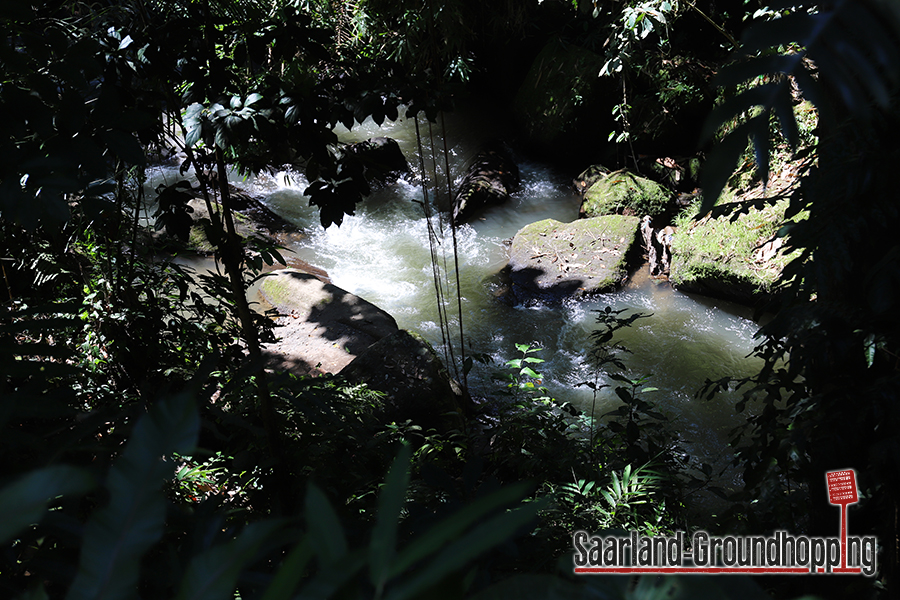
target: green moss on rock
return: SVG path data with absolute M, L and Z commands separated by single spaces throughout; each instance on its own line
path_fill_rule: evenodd
M 535 146 L 554 152 L 569 152 L 588 143 L 594 143 L 589 136 L 584 135 L 584 131 L 602 131 L 604 122 L 609 120 L 610 99 L 614 93 L 614 80 L 596 76 L 605 63 L 605 58 L 587 49 L 553 40 L 544 47 L 535 59 L 516 95 L 513 106 L 515 117 L 527 139 Z
M 787 199 L 761 209 L 753 208 L 733 220 L 728 216 L 695 220 L 698 207 L 696 203 L 680 214 L 676 221 L 677 230 L 673 238 L 670 280 L 680 289 L 749 303 L 756 298 L 769 293 L 791 256 L 780 251 L 782 239 L 774 236 L 783 222 Z
M 654 217 L 663 214 L 671 207 L 672 194 L 656 182 L 636 175 L 627 171 L 622 170 L 613 172 L 599 178 L 584 191 L 581 214 L 586 217 L 620 214 L 635 216 L 649 215 Z
M 619 287 L 628 276 L 627 261 L 638 234 L 639 218 L 619 215 L 608 215 L 567 223 L 547 219 L 530 224 L 516 234 L 510 250 L 509 273 L 513 286 L 513 293 L 516 299 L 534 298 L 550 300 L 568 296 L 578 296 L 608 291 Z

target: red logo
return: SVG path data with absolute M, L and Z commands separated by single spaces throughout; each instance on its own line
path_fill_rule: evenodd
M 832 572 L 848 572 L 859 573 L 859 569 L 847 568 L 847 505 L 857 503 L 858 499 L 855 471 L 851 469 L 826 472 L 826 480 L 830 505 L 841 505 L 841 522 L 840 526 L 841 536 L 841 566 L 833 568 Z

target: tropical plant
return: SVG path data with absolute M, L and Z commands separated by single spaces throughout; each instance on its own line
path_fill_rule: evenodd
M 890 259 L 898 253 L 892 232 L 900 221 L 890 174 L 897 157 L 898 114 L 900 14 L 893 2 L 836 2 L 825 5 L 779 3 L 777 17 L 754 24 L 743 37 L 740 53 L 719 75 L 718 82 L 729 87 L 757 81 L 722 104 L 711 116 L 706 131 L 711 136 L 724 122 L 747 114 L 716 148 L 705 165 L 703 214 L 713 207 L 749 137 L 753 141 L 758 169 L 765 183 L 769 173 L 770 120 L 776 118 L 785 139 L 795 146 L 799 138 L 792 85 L 819 110 L 818 144 L 808 152 L 815 160 L 803 173 L 798 185 L 784 194 L 788 199 L 787 219 L 808 210 L 808 219 L 785 223 L 778 234 L 786 237 L 785 249 L 797 252 L 782 273 L 776 301 L 765 309 L 775 316 L 761 331 L 762 340 L 755 353 L 765 361 L 761 373 L 740 383 L 748 388 L 738 410 L 754 405 L 754 415 L 734 442 L 744 473 L 745 491 L 741 499 L 770 509 L 743 513 L 755 529 L 789 521 L 810 532 L 829 531 L 823 472 L 851 465 L 860 470 L 860 487 L 867 500 L 860 508 L 860 520 L 886 540 L 896 537 L 897 489 L 892 475 L 900 462 L 896 451 L 898 325 L 892 304 L 900 275 Z M 898 585 L 898 556 L 890 550 L 882 564 L 881 576 L 888 586 Z M 718 206 L 714 212 L 742 211 L 749 203 Z M 710 382 L 708 392 L 734 383 Z

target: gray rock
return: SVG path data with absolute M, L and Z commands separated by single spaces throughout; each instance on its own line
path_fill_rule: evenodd
M 365 300 L 314 276 L 297 270 L 288 269 L 275 272 L 265 277 L 260 288 L 260 298 L 283 314 L 277 319 L 275 335 L 281 339 L 265 348 L 272 367 L 295 370 L 301 373 L 320 372 L 337 373 L 375 342 L 398 331 L 397 324 L 391 315 Z
M 618 215 L 608 215 L 581 220 L 566 224 L 550 219 L 530 224 L 517 233 L 510 248 L 509 269 L 513 296 L 518 302 L 530 298 L 553 301 L 565 297 L 586 295 L 616 289 L 627 279 L 627 261 L 638 234 L 639 218 Z
M 386 393 L 382 419 L 401 422 L 409 420 L 427 430 L 433 428 L 439 431 L 461 430 L 464 426 L 463 411 L 463 395 L 459 387 L 450 377 L 440 359 L 430 344 L 418 335 L 404 330 L 400 330 L 374 343 L 367 351 L 357 357 L 339 373 L 351 383 L 366 383 L 370 388 Z
M 358 157 L 364 166 L 366 179 L 371 182 L 389 183 L 396 180 L 399 176 L 410 171 L 408 163 L 397 141 L 387 137 L 376 137 L 365 141 L 352 144 L 347 147 L 348 151 Z
M 659 229 L 653 229 L 652 218 L 648 215 L 641 219 L 641 231 L 644 247 L 646 251 L 650 275 L 656 277 L 666 277 L 670 274 L 672 242 L 676 228 L 670 225 Z
M 505 202 L 509 199 L 511 193 L 518 187 L 520 179 L 519 169 L 510 151 L 501 143 L 486 144 L 468 166 L 467 172 L 460 184 L 454 200 L 452 219 L 454 223 L 460 224 L 470 220 L 480 209 Z

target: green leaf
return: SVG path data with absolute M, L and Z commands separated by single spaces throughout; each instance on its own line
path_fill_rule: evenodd
M 875 353 L 877 345 L 873 334 L 869 334 L 866 338 L 864 342 L 864 346 L 865 358 L 867 367 L 871 368 L 874 363 Z
M 481 497 L 438 523 L 413 541 L 399 553 L 392 566 L 391 577 L 398 575 L 414 564 L 420 561 L 446 545 L 448 541 L 457 536 L 472 524 L 490 512 L 502 506 L 518 500 L 525 496 L 526 484 L 518 483 L 500 489 L 487 496 Z
M 81 495 L 91 490 L 95 485 L 95 481 L 88 471 L 67 465 L 56 465 L 29 472 L 0 491 L 0 514 L 4 515 L 0 523 L 0 542 L 6 542 L 25 528 L 40 521 L 46 510 L 49 501 L 56 497 L 66 495 Z
M 369 566 L 371 583 L 380 591 L 389 578 L 391 564 L 396 554 L 397 529 L 403 507 L 405 503 L 409 479 L 409 466 L 411 449 L 404 445 L 389 471 L 385 484 L 380 492 L 376 524 L 373 530 L 369 550 Z
M 348 547 L 344 532 L 338 517 L 325 495 L 316 485 L 310 484 L 308 489 L 306 501 L 306 515 L 307 525 L 315 547 L 321 549 L 320 554 L 325 566 L 337 563 L 348 553 Z
M 228 132 L 225 126 L 221 123 L 215 127 L 215 134 L 214 138 L 215 144 L 219 149 L 226 150 L 229 146 L 230 142 Z
M 360 548 L 344 557 L 340 562 L 320 568 L 319 572 L 304 586 L 299 594 L 293 596 L 292 600 L 322 600 L 335 597 L 337 591 L 346 585 L 365 565 L 367 554 L 364 548 Z
M 547 500 L 543 499 L 503 513 L 488 520 L 444 548 L 429 564 L 401 583 L 387 594 L 386 600 L 405 600 L 420 593 L 459 569 L 484 552 L 508 539 L 521 527 L 533 519 L 538 512 L 546 506 Z
M 78 571 L 67 596 L 67 600 L 106 600 L 133 598 L 143 555 L 162 535 L 165 523 L 166 503 L 161 487 L 164 480 L 173 476 L 171 465 L 160 458 L 172 453 L 191 454 L 196 444 L 199 428 L 199 417 L 192 398 L 185 394 L 161 399 L 136 425 L 121 455 L 110 469 L 106 485 L 110 495 L 109 505 L 94 512 L 86 525 Z
M 631 392 L 627 389 L 623 387 L 617 387 L 615 390 L 616 395 L 622 400 L 626 403 L 632 402 L 633 398 Z
M 310 536 L 306 535 L 294 548 L 278 570 L 261 600 L 281 600 L 293 597 L 294 591 L 301 580 L 308 564 L 314 556 L 314 549 L 310 541 Z
M 531 378 L 536 379 L 540 379 L 541 375 L 529 367 L 526 366 L 521 368 L 519 372 L 520 375 L 525 375 Z
M 181 582 L 177 600 L 233 600 L 237 579 L 246 565 L 257 557 L 260 547 L 283 529 L 285 520 L 274 519 L 250 524 L 233 539 L 225 543 L 217 545 L 194 557 L 191 561 Z

